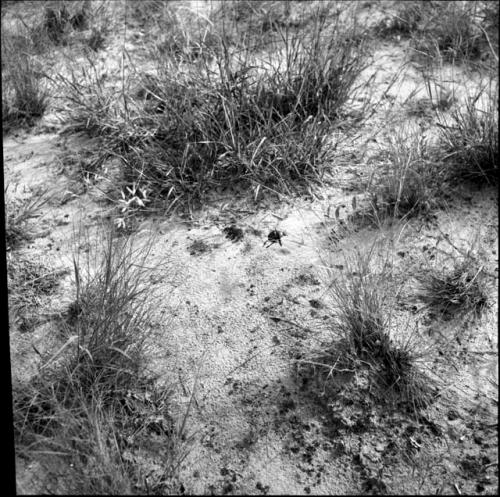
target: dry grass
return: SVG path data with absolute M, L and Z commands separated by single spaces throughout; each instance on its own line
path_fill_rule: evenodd
M 325 142 L 335 121 L 342 119 L 343 105 L 356 95 L 356 79 L 365 65 L 363 35 L 354 23 L 349 27 L 327 25 L 324 18 L 316 17 L 309 34 L 294 35 L 282 29 L 270 53 L 255 59 L 252 47 L 232 49 L 223 32 L 216 32 L 217 48 L 205 47 L 197 52 L 196 61 L 186 53 L 181 58 L 173 46 L 156 55 L 157 72 L 138 80 L 139 88 L 135 93 L 130 90 L 130 79 L 124 79 L 120 90 L 115 91 L 101 84 L 101 78 L 91 60 L 87 69 L 61 80 L 71 104 L 64 109 L 67 122 L 76 129 L 103 136 L 103 149 L 119 158 L 122 163 L 121 190 L 148 191 L 151 198 L 172 203 L 181 200 L 200 202 L 209 190 L 241 183 L 252 190 L 256 199 L 263 190 L 285 193 L 303 190 L 305 185 L 321 182 L 325 174 L 328 154 Z
M 394 6 L 394 12 L 383 20 L 375 29 L 378 35 L 384 37 L 402 36 L 410 39 L 410 46 L 413 52 L 412 57 L 419 61 L 438 62 L 442 60 L 456 64 L 476 65 L 481 59 L 498 59 L 498 6 L 491 2 L 447 1 L 438 2 L 412 1 L 410 2 L 396 2 Z
M 42 261 L 29 259 L 12 254 L 8 254 L 7 263 L 7 281 L 9 308 L 10 326 L 24 333 L 32 330 L 33 326 L 40 318 L 40 309 L 46 296 L 54 294 L 59 283 L 59 278 L 66 272 L 62 270 L 54 270 L 42 263 Z
M 395 130 L 376 159 L 377 167 L 373 178 L 368 187 L 371 209 L 371 215 L 377 222 L 387 217 L 396 219 L 413 217 L 427 213 L 439 204 L 439 196 L 443 188 L 442 175 L 425 137 L 421 131 L 411 131 L 408 127 L 402 126 Z
M 430 7 L 430 2 L 421 2 L 408 1 L 404 2 L 398 2 L 395 6 L 395 12 L 390 15 L 385 17 L 379 24 L 375 26 L 375 32 L 382 37 L 390 37 L 401 36 L 407 38 L 411 38 L 412 34 L 418 30 L 420 24 Z
M 480 2 L 462 2 L 448 1 L 446 2 L 433 2 L 421 26 L 413 36 L 411 44 L 417 56 L 432 60 L 438 60 L 442 58 L 446 61 L 458 64 L 475 62 L 484 54 L 490 54 L 488 36 L 481 27 L 482 21 Z
M 95 245 L 87 238 L 80 236 L 74 259 L 76 298 L 67 313 L 63 330 L 66 342 L 53 356 L 42 365 L 37 375 L 26 383 L 14 386 L 14 420 L 17 454 L 29 458 L 48 454 L 46 472 L 51 475 L 65 463 L 72 465 L 71 477 L 65 479 L 68 491 L 88 494 L 127 493 L 138 491 L 164 491 L 174 485 L 175 471 L 185 455 L 185 418 L 179 429 L 169 415 L 170 388 L 157 386 L 152 375 L 145 374 L 144 355 L 150 341 L 149 321 L 154 298 L 149 289 L 149 276 L 162 268 L 148 266 L 150 245 L 136 246 L 131 236 L 118 238 L 112 228 Z M 136 447 L 143 447 L 151 451 L 145 463 L 156 457 L 163 462 L 162 471 L 147 480 L 144 467 L 134 458 Z
M 358 379 L 356 383 L 361 390 L 360 395 L 379 405 L 397 407 L 416 415 L 434 401 L 436 382 L 427 372 L 429 359 L 433 354 L 432 349 L 425 345 L 416 325 L 396 315 L 394 308 L 399 289 L 394 286 L 391 257 L 387 251 L 379 253 L 374 243 L 369 250 L 363 253 L 359 251 L 345 257 L 343 270 L 332 277 L 329 290 L 333 299 L 332 314 L 335 320 L 332 330 L 331 344 L 324 344 L 320 350 L 314 351 L 312 360 L 302 361 L 313 365 L 325 383 L 335 382 L 334 378 L 347 373 Z M 332 403 L 338 403 L 333 394 Z
M 2 29 L 2 120 L 4 133 L 14 127 L 24 125 L 33 125 L 35 121 L 43 115 L 48 105 L 48 91 L 43 77 L 42 66 L 36 59 L 30 51 L 29 42 L 21 36 L 17 37 L 11 36 Z
M 453 255 L 449 253 L 439 258 L 437 263 L 428 266 L 426 271 L 416 275 L 421 287 L 418 297 L 424 304 L 433 317 L 444 320 L 470 318 L 475 319 L 480 317 L 488 307 L 490 286 L 487 272 L 479 257 L 471 250 L 465 253 Z
M 443 156 L 442 160 L 445 165 L 448 178 L 454 183 L 469 182 L 494 185 L 498 184 L 499 157 L 498 152 L 498 89 L 497 82 L 490 80 L 488 85 L 467 96 L 464 105 L 456 107 L 451 113 L 451 120 L 440 114 L 440 123 L 439 138 Z
M 2 116 L 4 132 L 18 126 L 32 126 L 47 110 L 51 93 L 48 82 L 51 64 L 50 59 L 61 47 L 79 44 L 95 52 L 104 46 L 108 28 L 105 14 L 102 8 L 104 4 L 96 8 L 90 6 L 89 2 L 67 2 L 60 0 L 52 2 L 23 2 L 25 9 L 15 5 L 6 13 L 8 9 L 2 10 L 2 35 L 1 39 L 2 61 Z
M 36 232 L 32 225 L 31 220 L 40 216 L 40 209 L 49 199 L 45 190 L 32 191 L 30 196 L 24 198 L 20 197 L 14 198 L 14 191 L 18 189 L 19 185 L 17 182 L 8 182 L 4 189 L 6 213 L 5 220 L 6 247 L 8 251 L 19 246 L 22 241 L 31 239 Z

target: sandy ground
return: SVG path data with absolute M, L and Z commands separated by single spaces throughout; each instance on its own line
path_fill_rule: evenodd
M 445 375 L 450 384 L 441 401 L 426 413 L 427 423 L 414 423 L 367 407 L 363 413 L 358 400 L 336 416 L 316 392 L 303 385 L 294 365 L 298 356 L 328 336 L 331 325 L 329 283 L 343 263 L 343 253 L 369 246 L 377 238 L 391 232 L 364 228 L 335 243 L 328 238 L 329 230 L 340 226 L 325 216 L 329 206 L 341 206 L 341 220 L 350 213 L 353 195 L 361 196 L 361 183 L 355 179 L 367 175 L 362 152 L 353 141 L 352 164 L 342 162 L 340 187 L 324 190 L 314 202 L 298 199 L 256 207 L 251 200 L 220 200 L 206 207 L 191 221 L 161 216 L 148 217 L 136 230 L 139 239 L 155 235 L 151 264 L 168 259 L 171 276 L 152 285 L 151 291 L 162 296 L 161 305 L 150 318 L 154 324 L 154 350 L 149 367 L 174 386 L 173 413 L 181 418 L 196 384 L 188 431 L 196 435 L 179 477 L 187 494 L 309 494 L 388 493 L 495 493 L 497 488 L 497 387 L 498 383 L 497 326 L 497 298 L 492 285 L 492 306 L 481 321 L 466 331 L 467 343 L 455 344 L 458 354 L 455 367 L 436 362 L 435 373 Z M 17 177 L 21 186 L 47 189 L 50 201 L 42 207 L 35 238 L 7 257 L 38 257 L 51 267 L 71 269 L 70 248 L 75 225 L 96 225 L 107 208 L 94 190 L 83 194 L 58 168 L 63 139 L 56 133 L 43 133 L 44 125 L 3 138 L 5 180 Z M 433 241 L 441 229 L 457 244 L 470 242 L 478 233 L 494 279 L 498 273 L 498 223 L 497 192 L 493 189 L 482 189 L 449 201 L 448 208 L 438 212 L 434 223 L 425 227 L 419 219 L 400 229 L 393 251 L 407 253 L 397 264 L 401 273 L 420 261 L 423 247 Z M 14 378 L 26 378 L 35 373 L 40 360 L 30 346 L 53 351 L 59 345 L 48 322 L 27 335 L 11 328 L 11 364 Z M 383 44 L 375 58 L 382 76 L 378 84 L 381 92 L 405 55 L 401 46 Z M 18 491 L 25 494 L 40 491 L 36 468 L 20 461 L 17 470 Z M 393 90 L 393 99 L 403 102 L 419 82 L 410 70 Z M 73 297 L 69 274 L 48 307 L 63 309 Z M 262 246 L 270 230 L 284 230 L 283 245 Z M 223 230 L 234 224 L 243 230 L 242 240 L 229 241 Z M 418 439 L 412 456 L 416 466 L 398 455 L 400 449 Z M 343 417 L 359 420 L 354 430 L 339 421 Z M 380 117 L 370 124 L 375 133 L 379 133 Z M 79 138 L 71 138 L 72 148 L 82 143 Z

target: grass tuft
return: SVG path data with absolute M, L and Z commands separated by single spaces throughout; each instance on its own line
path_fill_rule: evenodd
M 402 36 L 406 38 L 410 37 L 415 32 L 416 32 L 422 19 L 425 14 L 425 9 L 428 3 L 416 2 L 399 2 L 395 5 L 396 11 L 389 16 L 384 17 L 379 24 L 375 25 L 375 30 L 378 35 L 382 37 L 389 37 Z
M 179 465 L 185 455 L 184 433 L 185 419 L 180 430 L 169 416 L 170 388 L 158 386 L 152 374 L 145 374 L 144 355 L 151 340 L 149 323 L 150 311 L 154 298 L 151 294 L 149 276 L 159 268 L 148 266 L 151 245 L 137 247 L 131 237 L 118 237 L 112 228 L 93 246 L 90 238 L 82 240 L 74 256 L 76 298 L 70 307 L 63 330 L 66 341 L 52 357 L 44 359 L 38 374 L 25 383 L 14 388 L 14 421 L 17 453 L 28 458 L 48 454 L 45 469 L 49 476 L 71 466 L 71 478 L 65 478 L 66 491 L 80 493 L 129 493 L 149 490 L 163 492 L 169 489 Z M 151 463 L 163 462 L 161 469 L 154 477 L 146 478 L 144 469 Z M 135 453 L 143 449 L 150 452 L 137 459 Z
M 373 159 L 377 162 L 377 167 L 367 188 L 369 207 L 355 214 L 355 218 L 360 216 L 377 225 L 385 218 L 397 219 L 414 217 L 422 214 L 426 215 L 439 204 L 439 197 L 443 187 L 443 176 L 424 135 L 419 131 L 412 131 L 408 128 L 403 127 L 393 131 L 393 135 L 389 136 L 384 149 Z
M 32 219 L 40 215 L 40 209 L 49 199 L 46 191 L 33 191 L 31 196 L 24 198 L 14 198 L 12 190 L 17 189 L 18 184 L 7 183 L 4 190 L 6 213 L 5 221 L 6 245 L 7 250 L 15 249 L 24 240 L 30 240 L 35 232 L 29 222 Z
M 376 255 L 374 244 L 366 253 L 356 252 L 354 256 L 346 259 L 342 272 L 333 278 L 329 288 L 333 299 L 333 316 L 335 320 L 332 331 L 332 342 L 324 346 L 312 363 L 319 367 L 326 385 L 347 372 L 358 379 L 357 384 L 366 386 L 366 392 L 359 395 L 367 395 L 379 404 L 397 406 L 416 414 L 434 401 L 436 383 L 423 369 L 433 351 L 424 347 L 417 328 L 395 315 L 393 310 L 397 289 L 392 288 L 391 262 L 389 257 Z
M 24 257 L 13 257 L 12 254 L 8 254 L 7 263 L 7 279 L 10 321 L 10 325 L 13 329 L 17 329 L 23 333 L 32 330 L 33 326 L 39 319 L 39 312 L 44 296 L 55 294 L 60 278 L 66 272 L 53 270 L 45 265 L 40 261 L 28 259 Z
M 476 94 L 467 97 L 464 105 L 453 110 L 451 114 L 451 121 L 440 116 L 439 140 L 443 153 L 443 162 L 445 163 L 449 179 L 454 182 L 468 181 L 478 184 L 498 185 L 499 162 L 498 147 L 498 87 L 492 83 L 488 87 L 478 90 Z
M 432 4 L 428 15 L 423 24 L 412 39 L 412 47 L 418 56 L 434 59 L 442 57 L 446 61 L 457 63 L 465 62 L 478 59 L 487 46 L 484 35 L 479 26 L 477 6 L 468 2 L 436 2 Z
M 401 36 L 410 39 L 410 46 L 413 58 L 429 62 L 450 62 L 456 64 L 467 64 L 476 65 L 480 60 L 491 59 L 498 61 L 498 6 L 492 2 L 444 1 L 411 1 L 394 3 L 392 14 L 384 18 L 375 28 L 375 32 L 382 37 L 388 37 Z
M 72 105 L 63 110 L 70 126 L 103 137 L 103 150 L 119 158 L 122 164 L 121 191 L 148 191 L 150 198 L 174 203 L 180 200 L 199 202 L 214 188 L 231 186 L 238 182 L 252 191 L 256 199 L 263 190 L 285 193 L 303 190 L 306 185 L 323 181 L 327 168 L 328 150 L 326 143 L 334 122 L 342 119 L 343 108 L 356 92 L 356 79 L 365 67 L 364 38 L 355 24 L 348 28 L 328 25 L 324 18 L 316 18 L 309 35 L 294 35 L 282 29 L 269 55 L 255 59 L 251 47 L 235 50 L 226 41 L 224 33 L 216 33 L 217 47 L 214 51 L 205 47 L 195 63 L 186 64 L 186 58 L 157 56 L 157 73 L 139 79 L 137 92 L 128 92 L 129 81 L 123 81 L 121 93 L 104 87 L 92 61 L 82 73 L 83 79 L 76 76 L 62 80 Z
M 34 57 L 30 49 L 30 42 L 22 35 L 15 37 L 3 29 L 1 38 L 2 46 L 2 120 L 4 128 L 4 133 L 13 127 L 25 125 L 32 126 L 44 113 L 48 105 L 48 90 L 45 83 L 41 64 Z
M 472 316 L 474 318 L 479 318 L 487 308 L 489 303 L 488 294 L 487 274 L 477 259 L 470 255 L 455 259 L 452 267 L 435 267 L 417 277 L 422 287 L 418 297 L 434 315 L 446 321 L 458 317 Z

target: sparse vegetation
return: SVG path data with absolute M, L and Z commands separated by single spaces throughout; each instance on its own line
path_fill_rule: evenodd
M 416 328 L 395 315 L 394 304 L 398 289 L 393 287 L 391 272 L 391 260 L 387 253 L 381 257 L 375 253 L 376 247 L 374 243 L 366 253 L 356 251 L 353 257 L 347 256 L 341 272 L 332 278 L 329 289 L 333 298 L 333 314 L 335 322 L 332 332 L 332 343 L 323 349 L 313 361 L 326 376 L 326 382 L 331 381 L 337 375 L 349 372 L 355 376 L 360 375 L 367 392 L 375 392 L 374 401 L 383 404 L 390 402 L 397 406 L 404 406 L 416 415 L 434 401 L 436 380 L 430 377 L 424 368 L 432 354 L 428 348 L 423 347 Z
M 495 82 L 491 81 L 488 87 L 481 89 L 474 95 L 468 95 L 463 106 L 455 108 L 451 113 L 451 119 L 447 119 L 441 115 L 439 137 L 443 155 L 442 159 L 445 164 L 448 177 L 453 183 L 467 181 L 483 184 L 498 185 L 499 160 L 498 149 L 498 88 Z
M 45 361 L 36 377 L 14 390 L 14 407 L 17 451 L 28 457 L 38 452 L 47 452 L 71 460 L 73 477 L 66 482 L 70 491 L 87 493 L 128 492 L 140 488 L 165 489 L 172 481 L 177 466 L 182 457 L 180 435 L 168 412 L 169 389 L 158 389 L 151 376 L 144 375 L 144 353 L 147 346 L 149 310 L 154 298 L 149 290 L 147 277 L 152 271 L 147 267 L 148 247 L 135 247 L 130 237 L 117 238 L 112 227 L 105 235 L 103 248 L 98 244 L 88 252 L 83 265 L 81 249 L 77 250 L 74 259 L 76 299 L 69 308 L 64 329 L 65 343 L 51 358 Z M 151 457 L 162 456 L 163 473 L 146 482 L 138 464 L 131 464 L 135 444 L 153 449 Z M 155 454 L 155 435 L 162 441 Z M 143 429 L 137 432 L 137 424 Z
M 405 2 L 399 2 L 395 4 L 396 12 L 384 18 L 375 28 L 375 30 L 379 36 L 385 37 L 392 36 L 398 36 L 410 37 L 415 32 L 416 32 L 423 17 L 430 6 L 431 2 L 418 2 L 409 1 Z
M 422 214 L 426 214 L 439 205 L 440 195 L 444 188 L 443 180 L 444 176 L 425 137 L 421 131 L 412 131 L 409 127 L 402 126 L 389 136 L 383 150 L 374 159 L 376 167 L 367 189 L 369 202 L 369 206 L 353 213 L 353 219 L 363 218 L 376 225 L 386 218 L 400 219 L 414 217 Z
M 474 64 L 481 58 L 491 58 L 498 57 L 498 38 L 495 33 L 498 29 L 498 25 L 493 21 L 485 25 L 485 18 L 492 19 L 499 15 L 489 17 L 494 11 L 493 2 L 444 1 L 440 2 L 414 1 L 410 2 L 396 2 L 390 15 L 383 19 L 375 29 L 378 35 L 383 37 L 392 36 L 403 36 L 410 39 L 410 45 L 413 51 L 413 56 L 418 60 L 423 60 L 428 62 L 444 60 L 448 62 Z M 492 41 L 497 45 L 496 52 L 491 53 L 493 46 Z M 484 24 L 486 29 L 482 28 Z
M 498 185 L 498 2 L 380 2 L 288 1 L 47 0 L 2 3 L 2 63 L 7 259 L 17 493 L 122 494 L 271 493 L 488 493 L 496 483 L 497 372 L 493 283 L 497 276 L 498 222 L 493 185 Z M 70 222 L 81 222 L 68 257 Z M 476 223 L 482 226 L 472 245 L 463 238 Z M 171 277 L 176 267 L 183 277 Z
M 13 127 L 21 125 L 31 125 L 44 114 L 48 104 L 48 91 L 44 79 L 41 65 L 27 49 L 25 45 L 29 42 L 21 36 L 17 38 L 11 37 L 2 29 L 2 118 L 4 133 Z
M 445 265 L 429 267 L 427 271 L 418 275 L 421 288 L 419 298 L 425 305 L 433 316 L 443 320 L 468 317 L 476 318 L 481 316 L 488 305 L 488 278 L 483 265 L 471 253 L 464 256 L 459 256 L 453 259 L 452 267 Z
M 489 48 L 483 31 L 479 28 L 478 5 L 473 2 L 450 2 L 433 2 L 431 8 L 427 10 L 427 14 L 421 26 L 412 37 L 412 46 L 417 55 L 432 59 L 437 59 L 441 57 L 450 62 L 459 63 L 477 60 Z
M 64 46 L 78 42 L 94 51 L 102 49 L 107 35 L 106 17 L 102 11 L 103 4 L 93 12 L 89 7 L 89 2 L 70 2 L 58 1 L 44 7 L 43 13 L 37 12 L 36 5 L 31 5 L 27 2 L 19 2 L 26 7 L 25 12 L 14 9 L 15 13 L 8 21 L 2 15 L 2 116 L 4 133 L 13 127 L 24 126 L 33 126 L 37 119 L 43 116 L 49 104 L 49 98 L 52 92 L 49 88 L 49 80 L 50 70 L 47 58 L 51 56 L 49 52 L 55 47 Z M 22 17 L 26 12 L 26 20 Z M 85 34 L 80 34 L 83 29 Z
M 17 190 L 18 184 L 14 183 L 7 183 L 4 190 L 4 194 L 6 199 L 5 228 L 7 250 L 11 250 L 19 245 L 22 240 L 30 240 L 35 231 L 28 221 L 40 215 L 40 208 L 49 200 L 45 191 L 32 191 L 30 197 L 24 197 L 14 198 L 15 194 L 13 190 Z
M 10 253 L 7 262 L 7 278 L 8 296 L 10 316 L 10 325 L 18 329 L 22 332 L 26 332 L 31 330 L 35 322 L 39 320 L 39 309 L 44 296 L 55 294 L 61 276 L 65 272 L 61 270 L 54 270 L 46 266 L 40 261 L 35 261 L 24 258 L 15 257 Z

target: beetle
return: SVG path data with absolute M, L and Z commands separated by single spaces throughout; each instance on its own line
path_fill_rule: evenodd
M 274 229 L 268 234 L 268 238 L 264 243 L 264 247 L 265 245 L 268 249 L 273 244 L 278 242 L 281 247 L 282 245 L 282 241 L 281 241 L 283 236 L 286 236 L 286 233 L 282 231 L 281 232 L 276 229 Z M 266 246 L 266 244 L 270 244 L 268 245 Z

